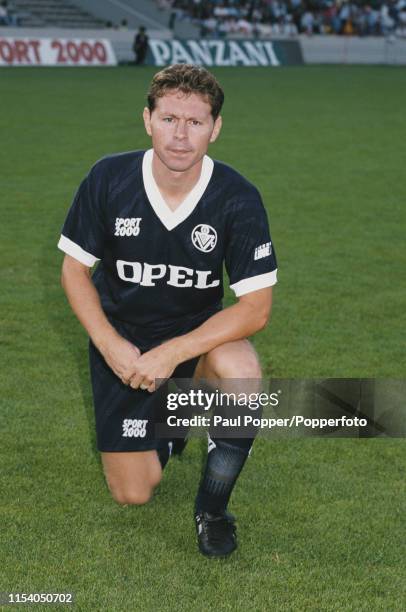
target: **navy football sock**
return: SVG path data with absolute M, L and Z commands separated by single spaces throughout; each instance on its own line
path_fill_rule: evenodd
M 215 514 L 219 514 L 225 511 L 235 484 L 248 456 L 253 440 L 251 439 L 221 439 L 211 440 L 209 437 L 209 450 L 205 469 L 196 498 L 195 505 L 196 513 L 203 512 L 207 512 Z
M 157 449 L 157 452 L 161 467 L 163 471 L 171 455 L 172 447 L 172 443 L 173 442 L 169 441 L 162 447 Z

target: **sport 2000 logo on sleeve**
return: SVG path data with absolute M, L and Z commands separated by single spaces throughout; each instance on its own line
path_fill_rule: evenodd
M 117 61 L 110 41 L 105 39 L 81 39 L 51 38 L 26 38 L 0 37 L 0 66 L 107 66 L 116 65 Z

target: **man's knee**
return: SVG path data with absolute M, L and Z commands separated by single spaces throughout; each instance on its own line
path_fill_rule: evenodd
M 136 481 L 126 482 L 115 481 L 111 478 L 107 480 L 108 487 L 114 500 L 121 505 L 144 505 L 150 501 L 153 495 L 154 490 L 158 485 L 161 479 L 159 475 L 155 473 L 153 478 L 150 474 L 149 478 L 141 482 L 137 479 Z
M 121 505 L 144 505 L 151 499 L 155 488 L 159 485 L 162 477 L 162 470 L 156 452 L 152 453 L 150 451 L 143 453 L 102 453 L 103 464 L 107 485 L 114 500 Z
M 110 491 L 114 500 L 120 505 L 144 505 L 148 503 L 151 499 L 153 495 L 153 489 L 133 490 L 125 490 L 115 489 L 110 486 Z
M 209 369 L 215 376 L 220 378 L 241 379 L 261 379 L 261 369 L 258 358 L 253 348 L 247 344 L 245 349 L 235 350 L 231 350 L 224 345 L 216 348 L 209 352 L 206 356 L 206 363 Z

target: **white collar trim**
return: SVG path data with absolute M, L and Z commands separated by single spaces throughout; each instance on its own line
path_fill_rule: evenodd
M 152 169 L 153 149 L 149 149 L 144 154 L 142 166 L 143 180 L 146 193 L 149 201 L 154 211 L 167 230 L 172 230 L 186 219 L 193 211 L 197 205 L 207 187 L 213 173 L 214 163 L 212 159 L 206 155 L 204 156 L 202 166 L 200 178 L 181 204 L 173 211 L 166 203 L 159 189 L 153 176 Z

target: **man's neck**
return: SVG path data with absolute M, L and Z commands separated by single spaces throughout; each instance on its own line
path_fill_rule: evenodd
M 154 152 L 152 160 L 152 172 L 156 183 L 165 201 L 170 208 L 174 210 L 182 203 L 187 195 L 194 187 L 200 178 L 203 160 L 193 166 L 188 170 L 181 172 L 172 171 L 165 166 Z

